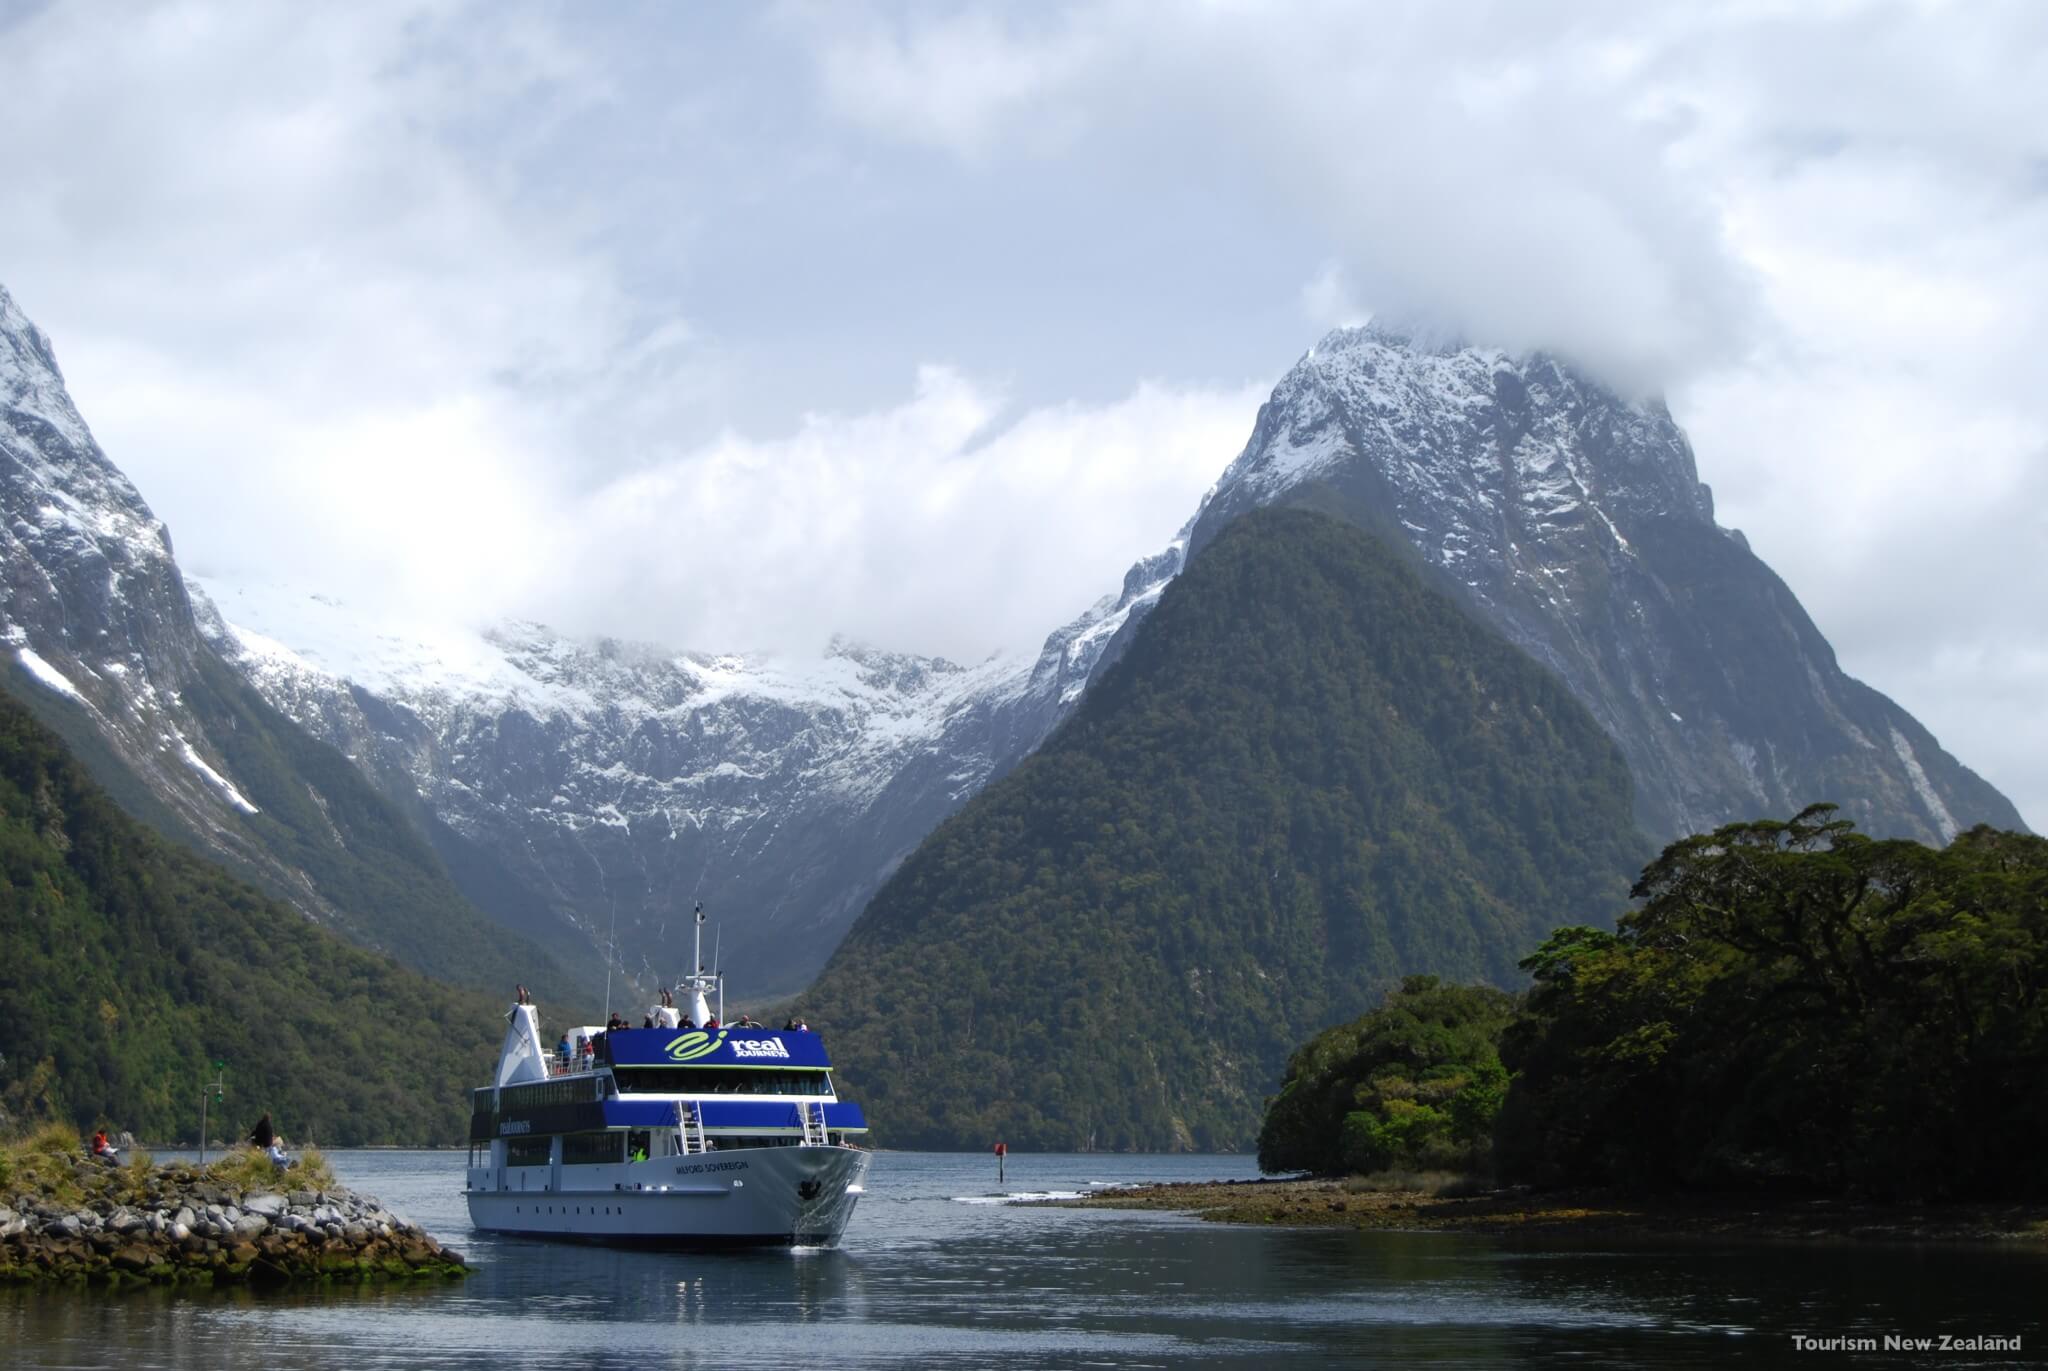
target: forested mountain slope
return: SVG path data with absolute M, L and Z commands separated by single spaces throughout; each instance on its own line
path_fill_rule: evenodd
M 172 550 L 169 531 L 99 446 L 70 398 L 50 343 L 0 287 L 0 639 L 7 655 L 0 682 L 65 739 L 79 759 L 126 810 L 351 938 L 452 983 L 500 988 L 518 979 L 553 989 L 566 981 L 537 946 L 496 927 L 464 897 L 406 812 L 374 788 L 348 759 L 274 710 L 204 641 Z
M 290 1134 L 330 1143 L 453 1142 L 461 1137 L 468 1089 L 484 1079 L 501 1024 L 492 999 L 448 988 L 347 942 L 190 852 L 164 841 L 122 812 L 53 735 L 14 700 L 0 694 L 0 1013 L 0 1103 L 17 1118 L 53 1113 L 86 1127 L 99 1121 L 153 1139 L 196 1139 L 200 1085 L 213 1061 L 226 1061 L 229 1098 L 215 1112 L 212 1130 L 223 1137 L 267 1109 Z
M 1558 922 L 1611 922 L 1649 845 L 1632 825 L 1628 773 L 1618 750 L 1558 680 L 1425 583 L 1405 555 L 1342 522 L 1304 510 L 1251 512 L 1224 529 L 1169 588 L 1122 655 L 1043 748 L 940 827 L 883 887 L 804 1002 L 889 1145 L 984 1146 L 998 1136 L 1028 1148 L 1241 1148 L 1249 1145 L 1292 1045 L 1328 1023 L 1357 1015 L 1410 972 L 1515 981 L 1517 960 Z

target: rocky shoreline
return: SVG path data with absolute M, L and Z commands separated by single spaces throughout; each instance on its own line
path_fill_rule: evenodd
M 469 1271 L 459 1254 L 374 1200 L 328 1182 L 319 1189 L 296 1189 L 293 1172 L 277 1178 L 276 1187 L 241 1183 L 231 1167 L 202 1169 L 185 1163 L 119 1165 L 44 1155 L 31 1184 L 23 1176 L 0 1188 L 0 1283 L 143 1284 L 281 1284 L 299 1282 L 404 1281 L 460 1277 Z
M 1800 1241 L 2021 1243 L 2033 1246 L 2048 1244 L 2048 1206 L 1977 1204 L 1912 1205 L 1820 1200 L 1625 1195 L 1598 1191 L 1544 1193 L 1506 1190 L 1459 1196 L 1370 1187 L 1355 1180 L 1295 1179 L 1156 1185 L 1104 1191 L 1076 1199 L 1046 1202 L 1069 1207 L 1179 1211 L 1217 1222 L 1402 1231 L 1432 1231 L 1511 1236 Z

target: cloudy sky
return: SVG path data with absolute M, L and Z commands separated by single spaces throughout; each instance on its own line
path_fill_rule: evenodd
M 86 419 L 171 526 L 183 561 L 200 573 L 472 618 L 508 614 L 705 648 L 813 648 L 832 632 L 964 658 L 1034 643 L 1168 538 L 1244 441 L 1264 390 L 1326 326 L 1376 310 L 1434 315 L 1477 339 L 1564 351 L 1625 387 L 1662 390 L 1691 434 L 1722 513 L 1800 594 L 1850 670 L 1898 698 L 2041 825 L 2048 813 L 2048 5 L 1151 5 L 48 5 L 0 0 L 0 278 L 52 336 Z

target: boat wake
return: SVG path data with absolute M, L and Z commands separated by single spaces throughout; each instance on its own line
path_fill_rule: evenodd
M 1013 1192 L 1001 1194 L 950 1197 L 952 1202 L 974 1205 L 999 1205 L 1075 1199 L 1084 1197 L 1084 1191 L 1037 1191 L 1033 1192 Z

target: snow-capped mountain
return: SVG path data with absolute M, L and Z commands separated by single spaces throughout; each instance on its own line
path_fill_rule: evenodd
M 461 892 L 498 922 L 601 974 L 607 960 L 644 982 L 668 978 L 688 956 L 690 906 L 701 901 L 716 919 L 723 967 L 754 996 L 795 990 L 823 963 L 881 881 L 937 824 L 1050 735 L 1188 559 L 1237 513 L 1268 503 L 1310 503 L 1413 548 L 1447 591 L 1561 677 L 1618 741 L 1632 765 L 1642 826 L 1658 837 L 1836 798 L 1869 830 L 1938 840 L 1979 819 L 2019 828 L 2012 807 L 1886 698 L 1846 676 L 1794 597 L 1734 532 L 1719 529 L 1684 435 L 1658 403 L 1628 403 L 1554 360 L 1417 340 L 1380 327 L 1333 332 L 1291 369 L 1260 413 L 1250 441 L 1171 546 L 1133 566 L 1122 588 L 1052 635 L 1035 661 L 1000 657 L 970 666 L 838 643 L 813 661 L 739 657 L 566 637 L 530 623 L 461 629 L 369 619 L 338 597 L 182 579 L 163 526 L 94 442 L 66 394 L 48 344 L 0 289 L 1 631 L 15 666 L 9 683 L 101 765 L 130 775 L 123 801 L 220 852 L 357 936 L 431 963 L 436 945 L 477 939 L 472 908 L 453 935 L 429 918 L 366 913 L 399 887 Z
M 558 940 L 572 930 L 597 953 L 615 941 L 619 966 L 644 984 L 672 977 L 689 959 L 692 906 L 701 901 L 717 923 L 718 953 L 735 986 L 757 995 L 797 989 L 820 967 L 875 888 L 939 821 L 1036 746 L 1078 698 L 1093 666 L 1132 611 L 1147 606 L 1180 565 L 1179 543 L 1133 569 L 1125 587 L 1052 636 L 1036 661 L 998 656 L 973 667 L 837 642 L 814 661 L 718 656 L 612 641 L 576 641 L 529 622 L 458 630 L 369 619 L 330 597 L 215 583 L 195 592 L 206 633 L 275 707 L 349 755 L 390 795 L 413 803 L 450 868 L 476 901 L 523 932 Z
M 2010 802 L 1943 750 L 1929 732 L 1895 703 L 1847 675 L 1793 594 L 1735 531 L 1720 528 L 1687 439 L 1660 402 L 1630 403 L 1548 356 L 1520 357 L 1368 327 L 1331 332 L 1286 375 L 1260 413 L 1251 439 L 1204 506 L 1190 540 L 1195 554 L 1227 520 L 1256 505 L 1314 504 L 1413 547 L 1455 597 L 1560 676 L 1623 748 L 1635 780 L 1639 822 L 1663 839 L 1738 819 L 1789 814 L 1816 800 L 1836 801 L 1868 832 L 1940 842 L 1977 821 L 2022 828 Z
M 199 644 L 167 531 L 126 476 L 108 461 L 70 400 L 48 339 L 25 317 L 5 288 L 0 286 L 0 532 L 0 630 L 9 654 L 37 686 L 75 704 L 98 724 L 112 747 L 147 780 L 159 799 L 194 824 L 233 844 L 237 830 L 227 819 L 256 809 L 223 772 L 224 762 L 187 711 L 177 708 Z
M 312 917 L 450 981 L 563 983 L 543 954 L 493 928 L 464 900 L 409 822 L 338 756 L 271 710 L 202 637 L 167 532 L 134 485 L 103 453 L 69 396 L 49 341 L 0 286 L 0 638 L 7 659 L 0 680 L 61 736 L 117 801 L 168 836 L 207 852 Z

